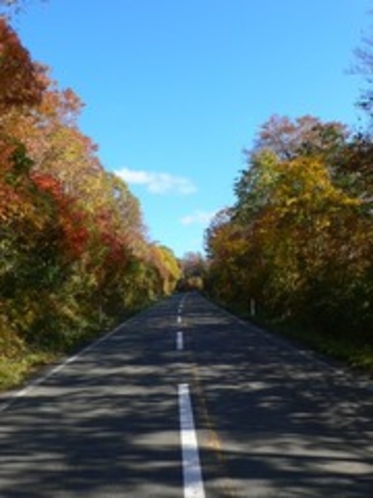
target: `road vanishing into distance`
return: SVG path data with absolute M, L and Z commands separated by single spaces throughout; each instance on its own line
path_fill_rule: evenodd
M 2 394 L 0 398 L 0 497 L 37 497 L 213 498 L 217 497 L 280 498 L 307 497 L 369 498 L 373 496 L 373 393 L 371 381 L 357 377 L 250 324 L 246 324 L 207 301 L 196 292 L 175 295 L 137 315 L 75 356 L 48 370 L 21 391 Z

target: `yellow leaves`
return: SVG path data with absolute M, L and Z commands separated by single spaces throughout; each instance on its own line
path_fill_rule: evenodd
M 352 198 L 340 188 L 335 186 L 331 179 L 326 165 L 319 158 L 305 157 L 301 157 L 285 162 L 279 163 L 274 167 L 277 171 L 276 179 L 272 184 L 269 198 L 268 205 L 277 208 L 280 216 L 292 213 L 301 216 L 303 212 L 307 217 L 322 213 L 327 214 L 329 210 L 341 209 L 343 206 L 348 207 L 359 206 L 360 200 L 356 198 Z
M 243 310 L 248 310 L 248 297 L 255 297 L 264 311 L 278 317 L 291 315 L 314 320 L 322 326 L 339 325 L 334 329 L 340 333 L 341 328 L 361 334 L 372 324 L 372 275 L 373 229 L 370 205 L 371 197 L 369 189 L 372 140 L 352 146 L 352 155 L 347 154 L 352 144 L 344 142 L 345 130 L 337 123 L 323 124 L 317 121 L 299 121 L 299 129 L 290 121 L 273 119 L 262 132 L 254 152 L 249 159 L 249 167 L 235 185 L 237 203 L 220 224 L 215 223 L 208 230 L 207 246 L 211 259 L 208 278 L 216 288 L 212 289 L 214 295 L 230 306 L 241 305 Z
M 288 207 L 289 207 L 295 203 L 299 202 L 298 201 L 298 198 L 292 197 L 293 198 L 289 198 L 285 200 L 285 206 Z
M 168 247 L 152 244 L 148 248 L 149 263 L 154 266 L 154 267 L 162 278 L 163 284 L 162 283 L 163 291 L 167 296 L 174 291 L 182 273 L 180 267 L 174 254 Z

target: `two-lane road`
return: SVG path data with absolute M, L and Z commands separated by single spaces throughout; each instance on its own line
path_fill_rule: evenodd
M 334 496 L 340 498 L 371 497 L 373 492 L 373 392 L 370 386 L 253 327 L 241 323 L 195 293 L 176 295 L 138 315 L 101 340 L 46 374 L 16 396 L 4 394 L 0 399 L 0 497 L 76 497 L 191 498 L 218 497 L 277 498 Z

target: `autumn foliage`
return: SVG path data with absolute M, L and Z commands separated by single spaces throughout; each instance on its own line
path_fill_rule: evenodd
M 171 251 L 150 242 L 147 237 L 139 203 L 123 181 L 103 168 L 97 155 L 97 147 L 78 129 L 77 120 L 82 108 L 80 100 L 71 89 L 59 89 L 58 84 L 50 79 L 47 68 L 33 63 L 28 52 L 22 45 L 18 37 L 4 19 L 0 19 L 0 309 L 0 356 L 12 356 L 25 348 L 64 349 L 113 323 L 119 316 L 130 313 L 149 302 L 172 292 L 179 278 L 180 269 Z
M 345 126 L 334 122 L 324 123 L 310 115 L 293 120 L 275 115 L 260 129 L 253 149 L 245 152 L 247 166 L 235 183 L 236 204 L 221 213 L 213 221 L 205 235 L 209 259 L 208 283 L 210 294 L 222 302 L 243 310 L 250 310 L 250 303 L 255 302 L 259 313 L 267 317 L 292 320 L 313 325 L 327 334 L 342 337 L 346 335 L 363 342 L 372 341 L 373 321 L 373 266 L 372 171 L 373 145 L 369 137 L 351 136 Z
M 42 96 L 43 86 L 36 76 L 38 69 L 31 61 L 28 51 L 21 45 L 15 32 L 11 29 L 3 18 L 0 18 L 0 111 L 10 106 L 31 105 L 40 101 Z

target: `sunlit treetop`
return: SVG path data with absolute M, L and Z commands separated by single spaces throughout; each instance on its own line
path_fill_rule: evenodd
M 44 87 L 43 83 L 38 79 L 39 69 L 32 62 L 29 53 L 22 45 L 17 35 L 10 27 L 4 18 L 0 18 L 0 108 L 12 106 L 29 105 L 35 104 L 40 101 Z

